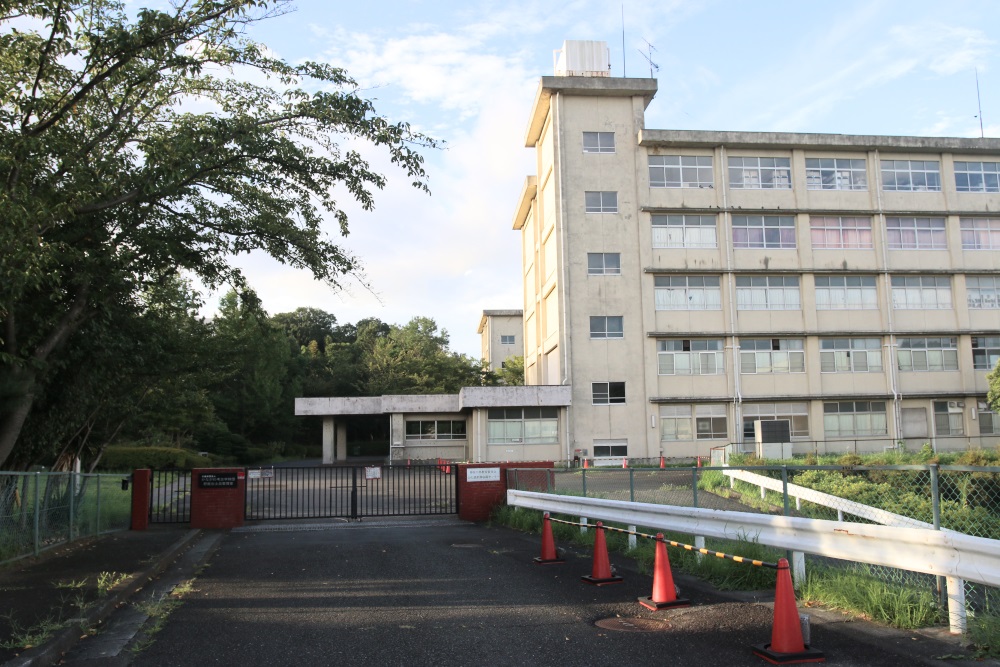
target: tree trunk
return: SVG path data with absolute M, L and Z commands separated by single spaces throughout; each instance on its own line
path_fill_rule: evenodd
M 13 368 L 7 373 L 0 372 L 0 377 L 8 375 L 0 384 L 9 386 L 10 392 L 4 400 L 7 404 L 0 414 L 0 468 L 2 470 L 13 451 L 22 427 L 29 414 L 35 399 L 35 375 L 34 371 L 21 368 Z

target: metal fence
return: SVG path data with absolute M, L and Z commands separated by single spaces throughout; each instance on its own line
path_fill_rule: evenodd
M 513 469 L 508 470 L 508 486 L 514 489 L 668 505 L 760 513 L 781 514 L 810 518 L 950 530 L 1000 541 L 1000 467 L 925 465 L 901 465 L 897 466 L 723 466 L 683 468 L 573 469 L 557 470 Z M 940 592 L 941 585 L 934 577 L 891 568 L 842 563 L 868 575 L 909 586 L 926 586 Z M 1000 613 L 1000 589 L 966 582 L 966 602 L 972 610 Z
M 190 496 L 192 471 L 184 469 L 158 469 L 151 471 L 151 478 L 149 508 L 149 519 L 151 523 L 190 523 Z
M 131 492 L 122 488 L 123 475 L 29 472 L 0 472 L 0 563 L 38 554 L 45 550 L 76 539 L 127 529 L 131 518 Z

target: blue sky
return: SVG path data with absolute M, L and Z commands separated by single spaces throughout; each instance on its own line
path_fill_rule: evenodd
M 371 291 L 356 283 L 337 294 L 303 274 L 253 255 L 242 264 L 271 314 L 306 305 L 327 310 L 346 323 L 372 316 L 400 325 L 417 315 L 432 317 L 451 334 L 452 349 L 479 357 L 478 321 L 483 308 L 522 308 L 519 234 L 510 229 L 517 195 L 534 162 L 522 139 L 539 76 L 553 74 L 553 52 L 567 39 L 595 39 L 609 42 L 613 76 L 650 76 L 649 65 L 639 52 L 652 43 L 660 89 L 645 116 L 649 128 L 958 136 L 979 136 L 975 71 L 978 67 L 986 136 L 1000 137 L 1000 3 L 984 0 L 920 1 L 760 2 L 670 0 L 661 2 L 569 0 L 563 2 L 467 0 L 463 2 L 299 0 L 291 13 L 259 23 L 250 34 L 288 61 L 317 60 L 345 67 L 384 114 L 444 141 L 444 149 L 425 151 L 431 196 L 417 192 L 378 153 L 368 152 L 376 166 L 382 166 L 390 181 L 370 213 L 348 206 L 351 233 L 342 244 L 362 260 Z

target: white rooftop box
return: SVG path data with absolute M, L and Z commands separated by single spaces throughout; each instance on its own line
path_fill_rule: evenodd
M 562 49 L 554 50 L 555 76 L 564 76 L 610 77 L 610 57 L 606 41 L 576 40 L 565 40 Z

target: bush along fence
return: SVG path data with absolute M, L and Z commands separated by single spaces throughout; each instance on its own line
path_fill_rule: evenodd
M 1000 541 L 1000 467 L 923 464 L 919 465 L 873 466 L 836 465 L 820 466 L 723 466 L 680 468 L 615 468 L 558 470 L 543 478 L 533 471 L 508 470 L 510 489 L 675 506 L 770 514 L 897 527 L 949 531 Z M 932 590 L 942 610 L 948 603 L 943 578 L 890 567 L 844 562 L 839 565 L 865 576 L 919 590 Z M 1000 589 L 980 583 L 964 581 L 962 595 L 967 610 L 994 614 L 1000 607 Z M 792 553 L 796 587 L 805 580 L 807 557 L 812 563 L 813 556 Z M 704 537 L 695 536 L 696 546 L 704 547 Z
M 0 563 L 38 554 L 45 550 L 74 540 L 129 528 L 131 511 L 131 492 L 124 487 L 124 475 L 39 472 L 0 472 Z

